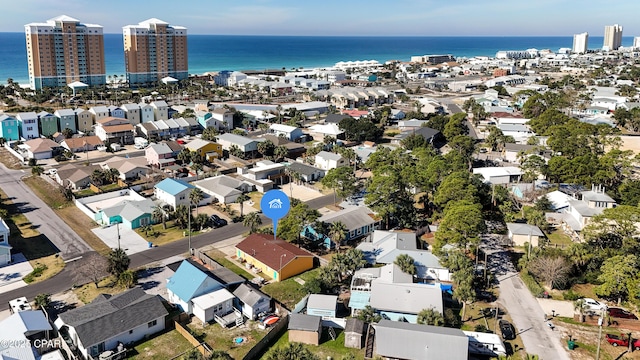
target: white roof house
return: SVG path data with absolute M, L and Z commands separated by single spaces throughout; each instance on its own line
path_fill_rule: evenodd
M 348 161 L 340 155 L 335 153 L 324 151 L 320 151 L 315 157 L 315 164 L 317 167 L 326 171 L 340 167 L 344 166 L 348 166 Z
M 270 124 L 269 132 L 274 134 L 278 136 L 283 136 L 289 140 L 294 141 L 302 136 L 303 134 L 301 129 L 297 127 L 281 124 Z
M 474 168 L 473 173 L 474 175 L 478 174 L 482 176 L 485 183 L 498 184 L 507 184 L 513 182 L 518 182 L 523 172 L 519 167 L 483 167 L 481 168 Z

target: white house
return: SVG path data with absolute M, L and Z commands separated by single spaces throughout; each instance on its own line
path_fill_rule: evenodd
M 480 168 L 474 168 L 473 173 L 474 175 L 478 174 L 482 176 L 485 183 L 496 184 L 507 184 L 513 182 L 518 182 L 522 174 L 522 170 L 517 167 L 484 167 Z
M 287 140 L 294 141 L 299 138 L 303 136 L 302 129 L 292 126 L 281 124 L 270 124 L 269 132 L 278 136 L 284 136 Z
M 5 221 L 0 217 L 0 266 L 6 265 L 11 262 L 11 250 L 12 248 L 9 243 L 10 230 Z
M 155 120 L 155 116 L 154 109 L 151 105 L 144 103 L 140 103 L 140 115 L 141 123 L 145 123 L 150 122 Z
M 225 133 L 218 136 L 218 144 L 222 145 L 222 149 L 229 151 L 233 145 L 237 146 L 239 149 L 245 153 L 248 153 L 253 151 L 257 151 L 257 145 L 258 141 L 247 137 L 234 134 L 230 133 Z
M 154 115 L 155 120 L 166 120 L 169 118 L 168 115 L 168 105 L 165 101 L 159 100 L 161 101 L 155 101 L 150 103 L 150 105 L 153 109 Z
M 28 140 L 28 139 L 39 138 L 39 131 L 37 114 L 34 112 L 24 112 L 16 115 L 16 118 L 21 126 L 20 131 L 21 137 Z
M 252 320 L 255 320 L 258 314 L 269 312 L 271 308 L 271 298 L 260 291 L 245 283 L 240 285 L 232 294 L 237 298 L 238 304 L 241 309 L 243 315 Z
M 195 187 L 192 185 L 183 181 L 169 178 L 168 178 L 155 185 L 154 192 L 156 199 L 166 204 L 172 206 L 174 210 L 179 205 L 190 205 L 189 193 Z
M 94 106 L 89 109 L 89 111 L 92 115 L 94 123 L 96 123 L 100 120 L 109 117 L 109 111 L 107 107 L 105 106 Z
M 197 181 L 192 184 L 201 189 L 205 193 L 215 198 L 219 203 L 224 204 L 234 203 L 237 198 L 244 192 L 248 192 L 252 190 L 252 186 L 234 178 L 224 175 L 213 177 Z
M 61 313 L 54 323 L 59 332 L 66 333 L 73 343 L 86 358 L 90 356 L 96 358 L 103 352 L 117 350 L 120 344 L 128 344 L 139 341 L 165 329 L 165 318 L 168 313 L 159 296 L 146 294 L 141 288 L 137 287 L 117 295 L 100 294 L 93 302 L 78 308 Z
M 347 160 L 340 155 L 335 153 L 324 151 L 320 151 L 315 157 L 315 166 L 326 171 L 340 167 L 347 166 L 349 165 Z
M 131 103 L 127 103 L 129 104 L 125 104 L 120 108 L 124 111 L 124 115 L 123 117 L 127 119 L 132 124 L 136 125 L 141 123 L 140 105 Z
M 225 108 L 217 108 L 211 111 L 212 120 L 213 118 L 217 123 L 221 125 L 218 129 L 222 128 L 228 131 L 234 128 L 233 117 L 233 112 Z

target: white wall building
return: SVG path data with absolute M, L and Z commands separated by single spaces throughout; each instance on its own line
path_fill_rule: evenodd
M 585 33 L 575 34 L 573 40 L 573 45 L 572 52 L 575 53 L 586 53 L 588 48 L 588 32 L 583 32 Z

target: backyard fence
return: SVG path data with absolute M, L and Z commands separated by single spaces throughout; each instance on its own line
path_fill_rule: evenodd
M 265 350 L 287 330 L 289 320 L 289 316 L 287 315 L 280 318 L 280 319 L 262 339 L 243 357 L 243 360 L 249 360 L 260 359 Z
M 174 324 L 176 330 L 180 334 L 192 345 L 202 353 L 205 358 L 212 352 L 211 348 L 204 342 L 199 341 L 182 325 L 179 322 L 175 321 Z

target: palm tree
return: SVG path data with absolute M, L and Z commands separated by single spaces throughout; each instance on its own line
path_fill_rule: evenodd
M 436 326 L 444 326 L 444 319 L 443 315 L 432 307 L 430 308 L 421 310 L 418 314 L 417 319 L 417 323 L 420 324 Z
M 35 306 L 40 309 L 46 309 L 49 305 L 51 301 L 51 294 L 46 293 L 42 293 L 37 295 L 36 295 L 35 299 L 34 297 Z
M 148 237 L 149 235 L 149 231 L 152 231 L 152 226 L 149 224 L 145 225 L 140 227 L 141 231 L 143 231 L 145 235 L 145 237 Z
M 237 203 L 240 205 L 240 217 L 243 217 L 243 212 L 244 202 L 251 199 L 250 198 L 250 197 L 243 193 L 237 197 L 235 201 Z
M 199 172 L 203 169 L 203 165 L 201 163 L 197 162 L 195 162 L 195 163 L 191 165 L 192 170 L 196 173 L 196 180 L 198 180 Z
M 203 198 L 204 198 L 204 194 L 201 189 L 196 187 L 197 188 L 193 188 L 189 194 L 189 199 L 191 203 L 195 205 L 196 213 L 196 217 L 198 214 L 198 205 Z
M 262 221 L 261 218 L 257 212 L 252 212 L 248 214 L 243 218 L 243 226 L 247 227 L 250 229 L 250 233 L 255 233 L 260 225 L 262 225 Z
M 188 206 L 183 204 L 179 204 L 181 205 L 177 205 L 176 209 L 174 212 L 175 221 L 178 226 L 182 229 L 186 228 L 188 224 L 188 219 L 190 210 Z
M 282 145 L 275 147 L 274 151 L 274 155 L 276 159 L 276 161 L 279 161 L 283 159 L 287 156 L 289 152 L 286 146 Z
M 584 299 L 579 299 L 574 302 L 574 310 L 576 310 L 579 314 L 580 318 L 580 322 L 584 322 L 585 320 L 585 316 L 587 308 L 588 308 L 586 303 Z
M 43 167 L 39 165 L 36 165 L 32 167 L 31 171 L 33 175 L 39 176 L 44 173 L 44 169 Z
M 406 254 L 402 254 L 398 256 L 397 256 L 394 262 L 394 264 L 398 266 L 402 271 L 408 274 L 413 275 L 416 273 L 416 267 L 414 261 L 414 259 L 410 256 Z
M 154 207 L 154 209 L 151 215 L 152 219 L 153 222 L 157 224 L 157 223 L 162 222 L 163 226 L 163 229 L 166 230 L 166 218 L 163 210 L 159 207 Z
M 108 272 L 117 277 L 129 268 L 130 263 L 130 259 L 124 250 L 120 248 L 116 248 L 107 254 L 108 266 Z
M 208 215 L 204 214 L 198 214 L 193 220 L 193 222 L 199 230 L 201 230 L 206 226 L 209 221 L 209 219 Z
M 109 168 L 105 173 L 106 178 L 107 176 L 108 181 L 113 183 L 116 182 L 120 175 L 120 171 L 114 168 Z
M 90 176 L 90 179 L 92 183 L 98 186 L 103 184 L 104 182 L 104 174 L 102 170 L 98 169 L 95 169 Z
M 335 245 L 337 251 L 339 252 L 341 243 L 346 239 L 346 233 L 348 229 L 346 227 L 341 221 L 336 221 L 330 225 L 329 230 L 329 237 Z

